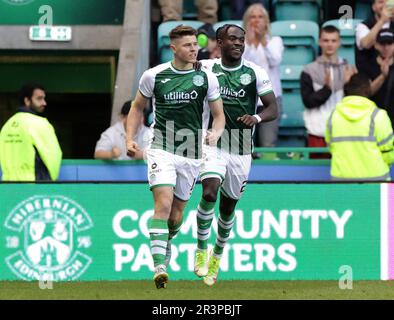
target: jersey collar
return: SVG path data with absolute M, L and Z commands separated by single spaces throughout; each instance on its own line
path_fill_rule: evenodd
M 222 69 L 228 71 L 234 71 L 238 70 L 242 67 L 244 63 L 244 59 L 242 57 L 240 64 L 238 66 L 234 67 L 227 67 L 222 64 L 222 59 L 220 59 L 220 64 Z
M 180 70 L 178 69 L 174 66 L 172 60 L 170 63 L 170 67 L 173 72 L 180 74 L 186 74 L 196 71 L 193 68 L 188 70 Z

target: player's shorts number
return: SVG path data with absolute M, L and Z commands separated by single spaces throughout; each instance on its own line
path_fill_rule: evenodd
M 242 182 L 242 186 L 240 190 L 241 195 L 245 190 L 246 185 L 248 181 L 247 180 Z
M 195 186 L 197 179 L 198 178 L 195 178 L 192 185 L 190 189 L 190 195 L 191 195 Z

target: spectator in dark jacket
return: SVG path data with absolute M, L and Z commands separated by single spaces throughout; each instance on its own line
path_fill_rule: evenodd
M 383 0 L 373 0 L 372 7 L 373 14 L 371 17 L 357 25 L 356 30 L 356 65 L 360 73 L 364 73 L 364 69 L 373 58 L 374 60 L 374 46 L 376 42 L 377 35 L 381 29 L 394 28 L 394 8 L 391 3 L 393 1 Z
M 394 121 L 394 31 L 390 29 L 382 29 L 378 34 L 376 42 L 374 46 L 373 58 L 369 62 L 364 68 L 364 73 L 367 75 L 371 82 L 372 94 L 371 99 L 381 108 L 386 109 L 387 112 L 392 122 Z

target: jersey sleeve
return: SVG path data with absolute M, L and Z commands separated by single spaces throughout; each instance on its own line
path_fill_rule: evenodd
M 204 60 L 199 60 L 199 61 L 201 64 L 204 71 L 208 70 L 211 71 L 212 71 L 213 65 L 215 64 L 215 60 L 213 59 L 202 59 Z
M 145 71 L 140 79 L 139 86 L 139 90 L 140 92 L 144 97 L 149 99 L 150 98 L 153 96 L 154 85 L 155 77 L 152 71 L 150 70 L 146 70 L 148 71 Z
M 207 98 L 209 102 L 211 102 L 217 100 L 221 98 L 220 91 L 219 83 L 217 77 L 211 72 L 210 71 L 206 71 L 207 76 L 208 80 L 208 87 Z
M 263 96 L 273 91 L 271 80 L 269 78 L 267 73 L 263 68 L 256 66 L 254 68 L 256 76 L 256 86 L 257 92 L 259 96 Z

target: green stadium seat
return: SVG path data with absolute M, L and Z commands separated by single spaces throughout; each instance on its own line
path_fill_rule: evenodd
M 281 128 L 279 128 L 277 144 L 276 146 L 279 147 L 306 147 L 306 134 L 305 130 L 299 129 L 301 130 L 295 131 L 284 131 L 283 132 Z
M 300 87 L 300 77 L 301 73 L 303 70 L 304 66 L 302 65 L 281 65 L 280 68 L 280 76 L 282 87 L 282 89 L 299 89 Z
M 273 35 L 281 36 L 283 40 L 286 45 L 303 45 L 316 47 L 317 45 L 319 34 L 319 27 L 316 23 L 311 21 L 291 20 L 285 21 L 276 21 L 271 24 L 271 30 Z
M 226 24 L 235 24 L 243 28 L 243 21 L 241 20 L 224 20 L 226 21 L 221 21 L 214 24 L 213 27 L 215 31 L 220 27 Z
M 321 6 L 319 1 L 313 0 L 274 0 L 272 4 L 274 13 L 274 21 L 291 20 L 310 20 L 319 23 L 320 21 L 320 10 Z
M 355 45 L 351 46 L 341 46 L 338 51 L 338 56 L 339 56 L 347 60 L 348 63 L 352 65 L 355 65 Z
M 301 96 L 300 89 L 283 89 L 282 98 L 282 104 L 283 108 L 280 123 L 280 127 L 299 127 L 303 128 L 304 124 L 303 115 L 304 107 Z
M 318 47 L 319 26 L 314 21 L 292 20 L 286 21 L 276 21 L 271 24 L 271 32 L 273 36 L 280 36 L 282 39 L 285 47 L 282 64 L 289 65 L 303 65 L 314 61 Z
M 316 56 L 316 51 L 312 49 L 314 48 L 303 46 L 286 46 L 285 44 L 285 49 L 283 55 L 282 62 L 288 64 L 306 64 L 310 63 L 314 61 Z
M 170 48 L 169 47 L 170 44 L 169 33 L 172 29 L 179 25 L 185 25 L 190 26 L 196 29 L 203 25 L 203 22 L 197 21 L 193 21 L 183 20 L 181 21 L 169 21 L 161 23 L 158 28 L 158 37 L 157 42 L 158 46 L 159 60 L 161 63 L 166 62 L 171 60 L 173 56 Z
M 306 141 L 306 137 L 307 135 L 305 127 L 303 125 L 297 126 L 285 125 L 287 120 L 284 118 L 287 114 L 283 112 L 278 132 L 278 136 L 277 147 L 305 147 Z
M 300 75 L 304 67 L 303 65 L 280 65 L 280 75 L 283 93 L 282 94 L 282 106 L 283 108 L 279 126 L 278 139 L 278 146 L 296 146 L 301 147 L 305 145 L 305 137 L 306 131 L 304 125 L 303 115 L 304 107 L 301 96 L 300 89 Z
M 160 62 L 161 63 L 167 62 L 173 60 L 173 54 L 171 49 L 167 46 L 163 47 L 162 47 L 159 52 Z

